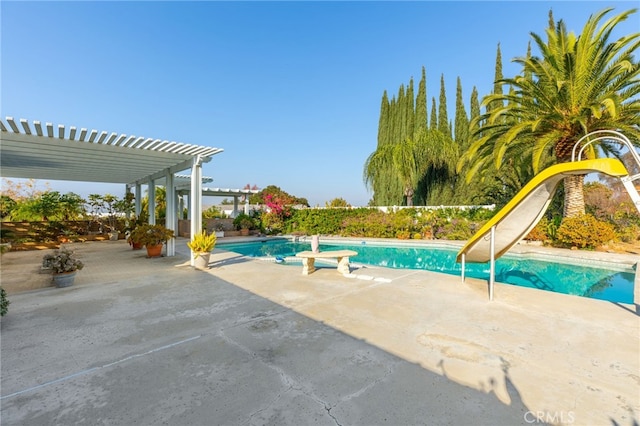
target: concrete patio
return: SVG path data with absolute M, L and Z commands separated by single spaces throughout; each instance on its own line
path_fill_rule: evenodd
M 638 307 L 497 284 L 493 303 L 488 301 L 486 282 L 427 272 L 368 267 L 355 270 L 352 278 L 340 276 L 334 268 L 321 268 L 311 275 L 301 276 L 301 268 L 264 262 L 215 249 L 208 272 L 191 269 L 185 239 L 177 240 L 177 256 L 148 260 L 143 251 L 132 251 L 124 241 L 73 244 L 85 264 L 73 287 L 19 291 L 24 280 L 44 278 L 37 273 L 43 252 L 8 253 L 2 256 L 2 285 L 11 285 L 9 313 L 1 322 L 1 419 L 3 425 L 79 424 L 260 425 L 366 425 L 463 424 L 502 425 L 528 424 L 631 425 L 640 421 L 640 321 Z

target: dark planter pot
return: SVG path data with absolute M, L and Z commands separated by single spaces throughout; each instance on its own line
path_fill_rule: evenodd
M 144 245 L 142 243 L 138 242 L 132 242 L 131 245 L 133 250 L 140 250 L 142 249 Z
M 53 274 L 53 282 L 57 288 L 61 288 L 71 286 L 74 282 L 77 271 L 72 271 L 74 272 L 58 273 Z
M 146 245 L 147 253 L 148 257 L 161 257 L 162 254 L 163 244 L 158 244 L 160 245 Z

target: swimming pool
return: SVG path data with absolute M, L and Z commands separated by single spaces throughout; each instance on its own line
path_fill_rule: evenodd
M 608 267 L 600 265 L 596 267 L 585 264 L 578 264 L 554 262 L 512 255 L 505 255 L 496 261 L 496 281 L 498 282 L 555 292 L 623 303 L 633 303 L 635 270 L 615 265 Z M 401 269 L 418 269 L 460 276 L 462 266 L 454 261 L 458 250 L 456 247 L 396 245 L 373 242 L 347 243 L 321 241 L 320 251 L 347 249 L 358 251 L 358 255 L 350 258 L 352 263 L 378 266 Z M 293 242 L 289 240 L 280 239 L 271 241 L 244 243 L 226 243 L 218 244 L 219 248 L 251 257 L 284 260 L 283 264 L 293 264 L 300 265 L 299 260 L 293 258 L 297 252 L 310 250 L 310 242 Z M 466 263 L 466 276 L 489 280 L 489 263 Z M 322 259 L 316 259 L 316 264 L 321 267 Z

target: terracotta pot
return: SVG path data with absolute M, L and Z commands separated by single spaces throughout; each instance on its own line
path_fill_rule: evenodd
M 240 231 L 240 235 L 243 236 L 248 236 L 249 234 L 249 229 L 241 229 Z
M 139 242 L 132 242 L 131 245 L 133 250 L 139 250 L 143 248 L 143 244 Z
M 161 257 L 162 255 L 163 244 L 158 244 L 160 245 L 146 245 L 147 253 L 148 257 Z

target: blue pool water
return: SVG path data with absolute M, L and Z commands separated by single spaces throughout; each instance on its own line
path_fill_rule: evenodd
M 585 265 L 557 263 L 547 261 L 506 255 L 496 260 L 496 281 L 509 284 L 623 303 L 633 303 L 633 293 L 635 273 L 633 269 L 610 269 Z M 453 248 L 395 245 L 388 246 L 364 242 L 360 244 L 323 243 L 319 246 L 321 251 L 348 249 L 357 251 L 358 255 L 350 258 L 352 263 L 371 265 L 402 269 L 420 269 L 460 276 L 461 272 L 461 265 L 455 262 L 457 250 Z M 218 244 L 219 248 L 252 257 L 261 257 L 282 259 L 295 256 L 297 252 L 310 250 L 310 243 L 275 240 L 256 243 L 232 243 Z M 467 263 L 465 270 L 466 276 L 489 280 L 489 263 Z

